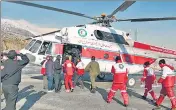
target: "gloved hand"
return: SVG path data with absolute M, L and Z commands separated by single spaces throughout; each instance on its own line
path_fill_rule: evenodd
M 20 56 L 23 56 L 25 54 L 20 53 Z
M 25 54 L 20 53 L 18 54 L 16 55 L 18 56 L 23 56 Z
M 145 80 L 145 78 L 141 78 L 141 82 L 144 82 Z
M 161 83 L 165 80 L 162 78 L 161 78 L 157 81 L 157 83 Z

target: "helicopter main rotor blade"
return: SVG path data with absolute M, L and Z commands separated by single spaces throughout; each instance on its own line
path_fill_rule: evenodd
M 119 19 L 116 21 L 125 21 L 138 22 L 143 22 L 152 21 L 156 21 L 169 20 L 176 20 L 176 17 L 164 17 L 162 18 L 146 18 L 132 19 Z
M 91 17 L 84 14 L 71 11 L 61 9 L 47 6 L 37 4 L 33 3 L 26 2 L 22 1 L 6 1 L 9 2 L 18 4 L 25 5 L 35 7 L 45 9 L 54 11 L 61 12 L 74 15 L 83 17 L 96 20 L 96 18 Z
M 136 2 L 137 1 L 125 1 L 124 3 L 115 10 L 109 15 L 107 16 L 111 18 L 111 17 L 117 13 L 117 12 L 122 11 L 122 12 L 132 5 L 132 4 Z

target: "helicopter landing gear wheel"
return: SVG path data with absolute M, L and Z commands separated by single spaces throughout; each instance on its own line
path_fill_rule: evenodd
M 127 85 L 128 87 L 133 88 L 135 86 L 136 82 L 137 81 L 133 78 L 129 78 Z
M 105 76 L 105 74 L 104 73 L 100 73 L 97 77 L 99 78 L 97 79 L 104 80 Z

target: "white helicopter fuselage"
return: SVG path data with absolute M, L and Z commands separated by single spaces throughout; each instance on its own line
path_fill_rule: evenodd
M 129 74 L 135 74 L 142 71 L 143 69 L 143 63 L 147 61 L 151 61 L 157 59 L 161 57 L 166 57 L 176 58 L 176 52 L 174 51 L 161 48 L 133 41 L 129 36 L 126 36 L 127 33 L 119 30 L 117 30 L 112 27 L 105 27 L 94 25 L 83 25 L 81 26 L 64 28 L 59 32 L 54 33 L 47 35 L 39 37 L 33 38 L 34 39 L 42 42 L 41 44 L 45 41 L 49 41 L 55 44 L 57 44 L 57 46 L 52 46 L 51 52 L 52 51 L 54 55 L 54 56 L 59 54 L 62 56 L 64 53 L 64 47 L 66 44 L 77 45 L 81 46 L 81 56 L 82 60 L 86 66 L 90 61 L 91 56 L 95 56 L 100 65 L 100 68 L 101 72 L 111 73 L 111 68 L 114 63 L 114 57 L 118 55 L 120 55 L 123 63 L 127 65 L 127 67 L 129 70 Z M 38 64 L 40 64 L 46 56 L 47 54 L 43 55 L 39 55 L 38 52 L 41 47 L 41 45 L 40 45 L 37 51 L 33 52 L 29 51 L 31 49 L 23 49 L 19 52 L 26 53 L 27 53 L 33 56 L 33 63 Z M 159 68 L 156 60 L 153 67 L 158 68 Z M 36 43 L 33 43 L 30 48 L 35 44 Z

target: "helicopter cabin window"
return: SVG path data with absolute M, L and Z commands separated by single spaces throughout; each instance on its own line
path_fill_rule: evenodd
M 98 30 L 95 30 L 94 33 L 96 38 L 100 40 L 111 42 L 122 44 L 128 45 L 128 44 L 125 40 L 122 35 L 115 34 L 111 33 Z
M 30 51 L 33 53 L 36 53 L 41 45 L 42 43 L 42 41 L 37 40 L 35 43 L 29 50 Z
M 113 36 L 116 42 L 119 43 L 127 45 L 129 45 L 126 41 L 122 35 L 114 34 L 113 35 Z
M 50 42 L 47 42 L 45 40 L 40 48 L 39 52 L 37 53 L 40 55 L 45 55 L 45 53 L 47 49 L 49 46 Z
M 36 40 L 35 39 L 31 40 L 31 42 L 24 48 L 27 50 L 29 50 L 31 46 L 35 43 Z
M 48 55 L 53 54 L 52 51 L 52 43 L 50 43 L 46 51 L 46 54 L 50 54 Z
M 103 40 L 103 35 L 101 31 L 97 30 L 95 30 L 94 33 L 97 39 L 102 40 Z

